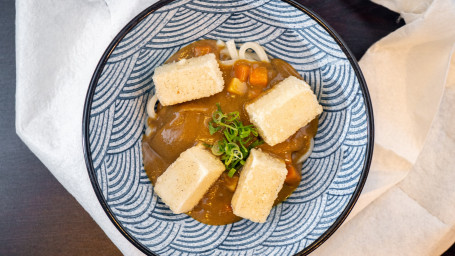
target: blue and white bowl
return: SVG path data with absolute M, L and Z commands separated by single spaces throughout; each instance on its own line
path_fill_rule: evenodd
M 86 100 L 83 123 L 84 145 L 87 166 L 95 192 L 106 213 L 124 236 L 144 253 L 162 255 L 289 255 L 299 253 L 306 254 L 318 247 L 339 227 L 354 205 L 366 180 L 371 159 L 373 143 L 373 119 L 371 105 L 366 85 L 359 68 L 351 53 L 335 33 L 317 16 L 297 3 L 277 0 L 178 0 L 161 2 L 148 8 L 131 21 L 116 37 L 102 57 L 92 79 Z M 183 46 L 200 39 L 233 39 L 237 42 L 255 41 L 263 45 L 270 56 L 283 59 L 290 63 L 311 86 L 324 109 L 319 121 L 319 130 L 315 138 L 314 152 L 302 167 L 303 176 L 300 186 L 285 202 L 274 207 L 266 223 L 260 224 L 245 220 L 225 226 L 211 226 L 200 223 L 184 214 L 175 215 L 154 193 L 142 163 L 141 141 L 144 130 L 146 102 L 155 89 L 152 80 L 153 70 Z

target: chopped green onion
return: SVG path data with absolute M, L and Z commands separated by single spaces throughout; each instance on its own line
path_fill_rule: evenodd
M 223 154 L 224 152 L 224 150 L 220 144 L 222 143 L 219 141 L 217 141 L 211 148 L 212 153 L 217 156 L 219 156 Z
M 232 178 L 235 173 L 237 170 L 233 168 L 229 170 L 228 175 L 228 176 Z
M 263 144 L 264 142 L 265 141 L 259 139 L 250 144 L 249 149 L 251 149 Z
M 232 177 L 238 169 L 239 170 L 245 163 L 245 161 L 248 156 L 251 149 L 262 144 L 263 142 L 258 136 L 258 130 L 252 125 L 243 125 L 240 119 L 240 113 L 236 111 L 228 113 L 223 113 L 220 104 L 216 103 L 217 110 L 212 113 L 212 120 L 209 121 L 208 128 L 211 135 L 219 132 L 224 135 L 224 138 L 210 146 L 213 154 L 219 156 L 226 166 L 226 170 L 229 170 L 228 177 Z
M 214 127 L 213 124 L 214 124 L 212 120 L 210 123 L 209 121 L 209 131 L 211 135 L 215 134 L 217 131 L 221 130 L 221 127 Z
M 227 122 L 231 122 L 239 118 L 240 116 L 238 111 L 233 112 L 229 113 L 228 112 L 227 117 L 230 119 L 227 119 Z

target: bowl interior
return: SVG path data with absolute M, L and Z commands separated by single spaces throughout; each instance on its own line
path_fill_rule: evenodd
M 371 156 L 372 136 L 372 120 L 370 104 L 366 87 L 357 64 L 344 45 L 326 25 L 313 14 L 297 4 L 277 0 L 263 1 L 242 0 L 216 1 L 180 0 L 163 2 L 149 8 L 138 16 L 123 29 L 106 51 L 94 75 L 88 94 L 84 119 L 85 149 L 87 164 L 94 188 L 106 212 L 123 234 L 139 248 L 145 252 L 166 255 L 185 253 L 189 255 L 283 255 L 311 251 L 330 235 L 342 222 L 352 207 L 365 181 Z M 291 63 L 311 86 L 324 109 L 319 121 L 319 128 L 313 153 L 302 167 L 302 181 L 297 189 L 285 202 L 274 207 L 266 223 L 260 224 L 245 220 L 225 226 L 209 226 L 198 222 L 184 214 L 174 215 L 154 193 L 142 164 L 141 142 L 146 118 L 145 107 L 148 99 L 154 90 L 152 79 L 153 70 L 183 46 L 200 39 L 235 39 L 238 43 L 254 41 L 264 46 L 268 54 Z

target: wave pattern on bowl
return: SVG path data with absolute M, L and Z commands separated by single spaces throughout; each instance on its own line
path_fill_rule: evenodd
M 121 41 L 109 57 L 95 90 L 90 116 L 89 141 L 96 177 L 105 200 L 120 224 L 141 243 L 152 251 L 161 255 L 185 254 L 190 255 L 283 255 L 297 253 L 319 238 L 335 221 L 347 205 L 359 181 L 367 149 L 368 124 L 364 101 L 355 72 L 345 54 L 327 31 L 308 15 L 286 3 L 274 0 L 212 1 L 183 0 L 173 2 L 150 14 L 133 28 Z M 255 41 L 261 43 L 272 57 L 283 59 L 292 64 L 311 86 L 324 108 L 320 121 L 313 154 L 304 164 L 302 170 L 303 176 L 301 184 L 288 200 L 274 208 L 265 224 L 254 223 L 246 220 L 224 226 L 210 226 L 202 224 L 183 214 L 175 215 L 156 196 L 142 166 L 141 143 L 146 117 L 145 108 L 147 100 L 153 91 L 152 76 L 154 68 L 160 65 L 181 47 L 201 38 L 229 40 L 233 38 L 239 43 L 246 41 Z

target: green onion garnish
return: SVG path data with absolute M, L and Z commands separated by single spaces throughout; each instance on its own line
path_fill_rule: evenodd
M 264 143 L 262 139 L 259 138 L 257 129 L 252 125 L 243 125 L 240 119 L 240 115 L 238 111 L 232 112 L 226 114 L 222 112 L 220 104 L 216 103 L 217 110 L 212 113 L 212 120 L 209 121 L 208 128 L 211 135 L 219 132 L 224 135 L 223 139 L 214 143 L 213 145 L 207 145 L 210 147 L 213 154 L 219 156 L 225 165 L 227 171 L 229 169 L 228 176 L 231 177 L 244 165 L 251 149 L 256 147 Z

